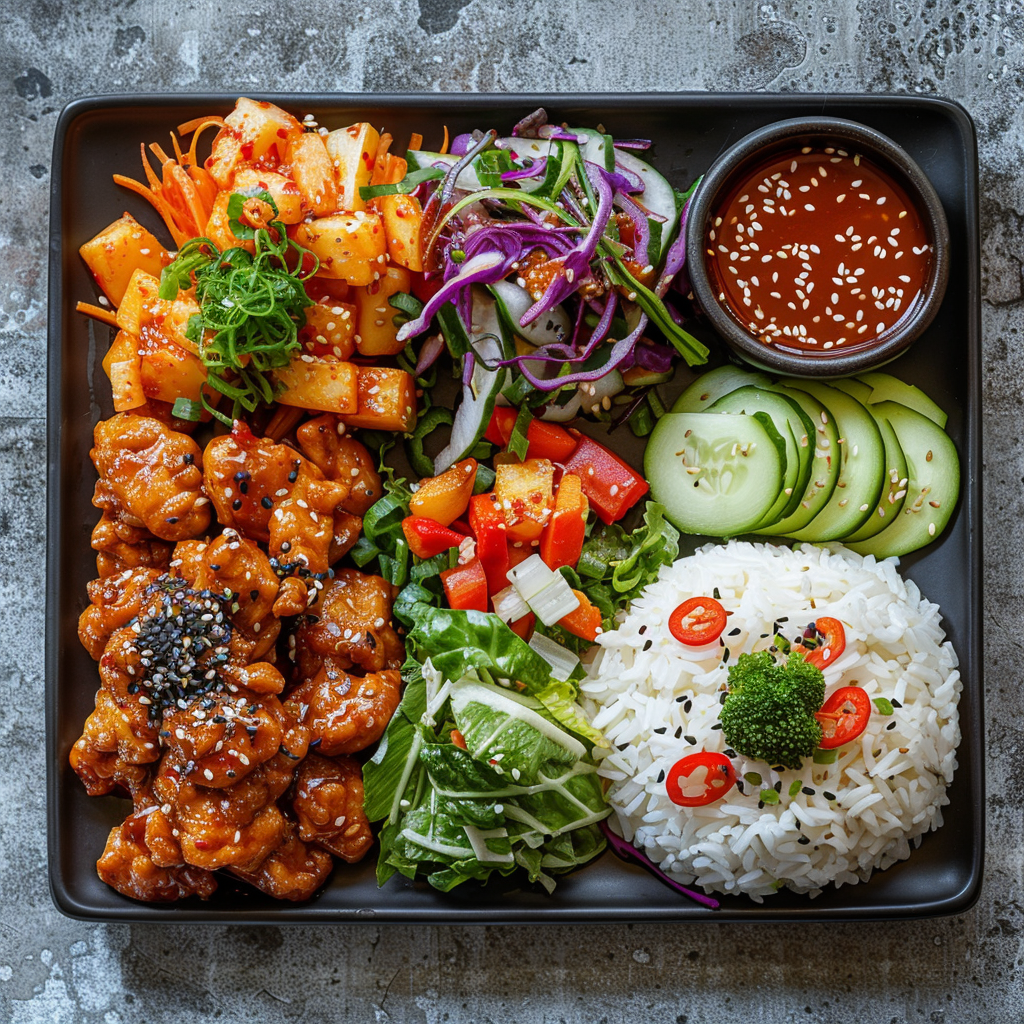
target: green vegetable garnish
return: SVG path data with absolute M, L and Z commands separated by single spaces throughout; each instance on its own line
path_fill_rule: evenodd
M 241 409 L 252 412 L 260 402 L 273 402 L 281 388 L 267 373 L 275 368 L 287 366 L 300 347 L 298 331 L 306 323 L 304 310 L 313 304 L 302 283 L 320 268 L 317 258 L 286 237 L 285 227 L 275 220 L 255 228 L 248 220 L 245 203 L 253 199 L 266 206 L 275 218 L 279 211 L 269 191 L 232 193 L 227 208 L 229 223 L 237 238 L 254 241 L 254 254 L 240 247 L 221 251 L 207 238 L 193 238 L 182 246 L 175 260 L 162 270 L 159 294 L 162 299 L 173 300 L 180 289 L 191 288 L 193 276 L 200 313 L 190 318 L 185 336 L 196 345 L 207 372 L 207 384 L 233 401 L 231 417 L 210 406 L 204 394 L 201 398 L 204 407 L 229 427 Z
M 886 716 L 890 716 L 894 714 L 894 709 L 893 705 L 886 697 L 873 698 L 873 703 L 877 712 L 881 715 Z
M 790 654 L 785 664 L 777 663 L 769 651 L 742 654 L 729 670 L 729 692 L 720 714 L 724 737 L 730 747 L 751 758 L 792 769 L 801 768 L 801 758 L 812 756 L 822 737 L 822 728 L 814 716 L 824 701 L 825 687 L 822 671 L 807 662 L 802 654 Z

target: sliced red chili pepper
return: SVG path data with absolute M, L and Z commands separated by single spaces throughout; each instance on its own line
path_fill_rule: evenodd
M 668 625 L 671 633 L 678 641 L 688 646 L 702 646 L 714 642 L 724 630 L 727 623 L 727 615 L 724 608 L 716 599 L 707 597 L 695 597 L 681 603 L 671 614 Z
M 862 687 L 856 686 L 848 686 L 836 690 L 825 702 L 821 709 L 815 716 L 823 730 L 823 737 L 819 744 L 822 749 L 831 749 L 842 746 L 854 740 L 866 729 L 871 713 L 871 701 Z
M 845 651 L 846 641 L 844 625 L 837 618 L 824 616 L 817 619 L 815 623 L 815 629 L 822 638 L 821 643 L 812 650 L 805 654 L 805 661 L 823 671 L 829 661 L 833 662 Z M 793 651 L 804 651 L 808 650 L 799 644 L 792 647 Z
M 701 751 L 682 758 L 674 764 L 665 781 L 667 793 L 672 802 L 680 806 L 691 807 L 707 805 L 723 797 L 736 783 L 736 776 L 731 761 L 722 754 Z M 692 778 L 699 769 L 705 769 L 702 777 Z

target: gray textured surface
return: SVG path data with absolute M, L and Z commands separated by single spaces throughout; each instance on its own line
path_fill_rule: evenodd
M 1020 485 L 1024 478 L 1021 339 L 1024 196 L 1024 10 L 1018 0 L 894 2 L 702 0 L 565 0 L 497 4 L 483 0 L 416 0 L 370 5 L 354 0 L 150 3 L 145 0 L 0 0 L 0 95 L 7 111 L 0 132 L 4 184 L 0 194 L 0 736 L 7 768 L 0 777 L 0 1020 L 24 1022 L 333 1021 L 666 1021 L 681 1024 L 734 1021 L 1018 1021 L 1022 995 L 1022 711 L 1019 635 L 1024 603 Z M 524 90 L 734 89 L 925 92 L 960 99 L 977 121 L 981 146 L 984 291 L 984 379 L 989 840 L 985 890 L 975 910 L 953 920 L 833 927 L 730 926 L 458 929 L 363 926 L 315 930 L 99 926 L 63 920 L 52 907 L 46 889 L 42 746 L 42 609 L 46 206 L 53 131 L 60 106 L 79 95 L 121 91 Z

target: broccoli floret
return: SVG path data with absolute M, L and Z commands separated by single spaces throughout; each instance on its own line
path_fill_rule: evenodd
M 798 653 L 790 654 L 786 664 L 777 663 L 771 653 L 764 651 L 741 655 L 729 670 L 729 692 L 719 716 L 726 741 L 737 752 L 772 765 L 781 765 L 791 769 L 800 769 L 802 757 L 811 756 L 822 739 L 822 728 L 813 715 L 822 707 L 825 691 L 823 673 Z

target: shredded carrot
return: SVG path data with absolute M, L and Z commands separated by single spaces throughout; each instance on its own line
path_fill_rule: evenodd
M 377 149 L 374 166 L 369 184 L 374 185 L 386 182 L 386 169 L 390 146 L 393 142 L 393 138 L 390 133 L 385 132 L 380 135 Z
M 180 135 L 186 135 L 192 132 L 196 132 L 200 131 L 208 125 L 213 124 L 224 127 L 226 123 L 223 117 L 212 115 L 204 115 L 186 122 L 178 126 L 177 130 Z
M 446 154 L 448 150 L 449 140 L 449 134 L 447 124 L 444 127 L 444 138 L 443 143 L 440 149 L 440 154 Z
M 77 302 L 75 311 L 105 323 L 113 327 L 117 327 L 116 315 L 113 310 L 105 309 L 99 306 L 84 302 Z
M 278 405 L 274 414 L 263 432 L 264 436 L 278 442 L 286 435 L 290 433 L 302 418 L 304 414 L 304 409 L 282 405 Z
M 201 135 L 206 128 L 213 125 L 224 127 L 224 123 L 222 119 L 218 118 L 208 118 L 201 121 L 196 125 L 188 153 L 189 163 L 190 167 L 200 167 L 200 162 L 197 156 L 197 144 Z M 184 131 L 180 127 L 178 131 Z
M 408 148 L 415 151 L 422 149 L 423 137 L 421 133 L 411 133 Z

